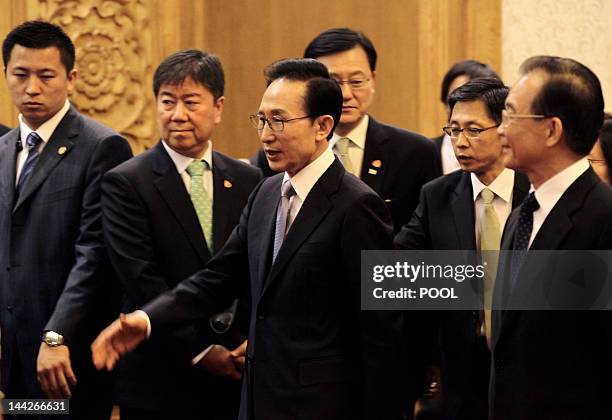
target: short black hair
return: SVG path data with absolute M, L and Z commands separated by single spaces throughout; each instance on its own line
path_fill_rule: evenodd
M 313 59 L 284 59 L 273 63 L 267 67 L 264 71 L 265 78 L 268 86 L 275 80 L 282 78 L 293 81 L 301 81 L 306 82 L 306 95 L 304 99 L 305 110 L 312 120 L 317 117 L 324 115 L 330 115 L 333 119 L 334 123 L 333 128 L 328 136 L 328 140 L 332 138 L 333 133 L 340 119 L 342 108 L 343 99 L 341 90 L 337 82 L 331 78 L 327 69 L 323 64 Z
M 532 101 L 530 112 L 550 117 L 558 117 L 562 122 L 567 146 L 575 153 L 581 156 L 586 156 L 595 144 L 603 123 L 604 109 L 604 101 L 600 82 L 596 75 L 587 67 L 574 59 L 552 56 L 534 56 L 524 61 L 520 67 L 520 73 L 524 75 L 539 71 L 546 75 L 546 79 L 543 85 Z
M 67 73 L 73 70 L 75 61 L 75 48 L 72 41 L 62 28 L 52 23 L 41 20 L 27 21 L 12 29 L 4 40 L 2 48 L 4 66 L 6 71 L 14 45 L 19 45 L 26 48 L 37 49 L 45 49 L 53 46 L 59 50 L 61 62 L 65 68 Z
M 215 101 L 219 98 L 224 95 L 224 86 L 225 82 L 223 69 L 220 60 L 216 55 L 197 49 L 187 49 L 175 53 L 165 58 L 156 70 L 153 79 L 153 91 L 156 98 L 162 85 L 170 85 L 175 86 L 179 85 L 189 78 L 202 85 L 211 92 Z
M 448 104 L 451 114 L 456 103 L 459 102 L 465 102 L 477 100 L 482 100 L 486 107 L 488 116 L 498 124 L 501 124 L 501 114 L 504 107 L 506 98 L 509 92 L 509 88 L 503 84 L 500 79 L 492 77 L 475 78 L 454 90 L 448 97 Z
M 332 28 L 321 33 L 309 43 L 304 52 L 304 58 L 318 59 L 320 57 L 334 54 L 350 50 L 356 46 L 361 46 L 366 53 L 371 71 L 376 71 L 377 53 L 371 41 L 363 32 L 354 30 L 347 28 Z
M 442 80 L 440 98 L 441 102 L 445 104 L 447 103 L 447 99 L 451 92 L 448 91 L 453 81 L 460 76 L 468 76 L 470 80 L 481 77 L 495 78 L 500 79 L 499 75 L 487 64 L 474 60 L 464 60 L 456 63 L 449 69 Z
M 600 133 L 599 138 L 603 156 L 609 171 L 612 173 L 612 115 L 608 114 L 604 114 L 604 121 Z

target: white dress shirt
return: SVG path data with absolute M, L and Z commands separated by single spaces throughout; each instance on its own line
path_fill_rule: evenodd
M 588 159 L 584 157 L 572 164 L 543 183 L 535 192 L 535 196 L 540 206 L 533 214 L 533 228 L 529 243 L 530 246 L 547 217 L 550 212 L 565 192 L 581 175 L 589 169 Z
M 27 158 L 29 152 L 26 141 L 28 136 L 35 131 L 42 140 L 37 147 L 38 152 L 41 153 L 53 134 L 58 125 L 69 110 L 70 104 L 67 99 L 64 105 L 56 114 L 39 126 L 36 130 L 32 130 L 25 121 L 22 114 L 18 115 L 20 131 L 20 138 L 22 146 L 22 150 L 18 152 L 16 163 L 16 173 L 15 184 L 16 186 L 21 172 Z
M 288 217 L 288 228 L 293 223 L 303 204 L 314 185 L 328 168 L 333 164 L 335 158 L 333 152 L 328 147 L 320 156 L 308 165 L 303 168 L 291 178 L 285 171 L 283 182 L 290 180 L 292 186 L 296 193 L 292 201 Z M 279 189 L 279 198 L 281 193 Z
M 369 120 L 369 116 L 365 115 L 361 120 L 358 125 L 345 136 L 340 136 L 335 133 L 329 143 L 329 147 L 334 151 L 335 151 L 334 147 L 339 139 L 345 137 L 350 138 L 348 153 L 354 171 L 354 175 L 360 178 L 361 170 L 363 163 L 367 131 Z
M 476 243 L 479 244 L 480 237 L 479 226 L 479 220 L 483 217 L 484 207 L 484 203 L 480 193 L 485 188 L 489 188 L 495 195 L 493 203 L 499 221 L 500 233 L 500 238 L 503 231 L 504 226 L 512 210 L 512 198 L 514 183 L 515 173 L 512 169 L 505 168 L 497 177 L 495 180 L 488 185 L 483 184 L 474 173 L 470 173 L 471 177 L 475 214 L 475 231 Z

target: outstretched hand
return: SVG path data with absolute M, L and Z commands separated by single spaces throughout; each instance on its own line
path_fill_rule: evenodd
M 127 314 L 120 314 L 120 317 L 100 333 L 91 346 L 92 355 L 94 364 L 98 370 L 105 368 L 110 371 L 115 365 L 120 357 L 133 350 L 143 341 L 147 338 L 147 332 L 148 324 L 147 320 L 143 314 L 138 312 Z

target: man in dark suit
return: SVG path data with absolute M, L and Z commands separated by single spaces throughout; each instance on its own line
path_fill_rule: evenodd
M 501 113 L 508 90 L 498 78 L 479 78 L 471 81 L 455 90 L 449 97 L 450 118 L 445 130 L 449 134 L 463 170 L 454 172 L 430 182 L 423 187 L 419 204 L 411 220 L 395 237 L 395 244 L 398 249 L 420 250 L 480 250 L 484 248 L 484 229 L 495 229 L 495 249 L 499 249 L 501 233 L 506 220 L 512 209 L 520 204 L 529 190 L 529 182 L 525 176 L 504 167 L 504 155 L 499 137 L 495 130 L 501 121 Z M 490 355 L 485 336 L 487 331 L 482 311 L 470 311 L 428 312 L 425 324 L 436 343 L 432 347 L 440 349 L 442 374 L 444 418 L 472 420 L 488 419 L 487 400 L 490 365 Z M 491 222 L 486 218 L 487 204 L 485 190 L 491 191 L 493 195 L 491 203 L 494 217 Z
M 388 205 L 396 232 L 408 221 L 417 204 L 421 186 L 441 174 L 438 157 L 432 144 L 424 137 L 414 133 L 376 121 L 367 113 L 374 99 L 377 53 L 372 43 L 363 33 L 346 28 L 335 28 L 323 32 L 313 39 L 305 49 L 304 57 L 316 59 L 326 65 L 332 77 L 340 84 L 343 95 L 342 113 L 338 125 L 330 142 L 330 146 L 349 172 L 358 177 L 374 190 Z M 258 156 L 252 158 L 254 164 L 266 164 L 261 151 Z
M 538 55 L 527 60 L 521 65 L 520 78 L 510 91 L 498 131 L 509 156 L 507 166 L 523 172 L 529 177 L 534 189 L 507 221 L 501 249 L 514 251 L 511 258 L 501 260 L 494 295 L 494 303 L 502 305 L 502 309 L 493 313 L 493 359 L 490 398 L 491 419 L 597 419 L 610 417 L 609 396 L 609 382 L 612 372 L 611 316 L 609 311 L 583 311 L 519 310 L 502 310 L 520 306 L 522 299 L 530 296 L 553 279 L 547 275 L 531 276 L 530 266 L 537 258 L 531 259 L 528 250 L 612 250 L 612 189 L 600 181 L 589 165 L 586 156 L 594 145 L 603 121 L 604 102 L 599 79 L 587 67 L 571 59 Z M 555 282 L 551 294 L 563 283 Z M 586 287 L 594 278 L 583 278 Z
M 44 21 L 31 21 L 14 28 L 4 40 L 3 53 L 7 83 L 13 102 L 20 111 L 19 126 L 0 139 L 0 262 L 3 268 L 0 274 L 0 317 L 2 332 L 2 387 L 8 398 L 41 398 L 45 395 L 55 398 L 72 396 L 70 410 L 73 418 L 108 418 L 110 410 L 110 386 L 95 371 L 89 360 L 88 346 L 97 331 L 117 312 L 110 299 L 113 275 L 104 249 L 100 203 L 100 182 L 104 172 L 132 156 L 129 145 L 118 133 L 79 114 L 66 99 L 76 79 L 74 44 L 60 28 Z
M 175 287 L 183 279 L 204 268 L 211 256 L 220 250 L 239 220 L 241 211 L 262 175 L 258 169 L 212 150 L 211 138 L 215 125 L 220 122 L 224 101 L 224 76 L 220 61 L 216 56 L 197 50 L 184 50 L 167 57 L 156 70 L 154 77 L 154 93 L 157 100 L 157 117 L 162 139 L 157 146 L 108 172 L 102 181 L 104 230 L 112 263 L 124 287 L 125 293 L 123 311 L 135 311 L 160 294 Z M 117 371 L 116 400 L 121 405 L 121 419 L 235 419 L 238 414 L 240 387 L 238 380 L 241 374 L 230 351 L 244 342 L 248 325 L 220 325 L 218 334 L 207 319 L 196 326 L 182 329 L 171 337 L 149 342 L 122 360 Z M 209 198 L 209 216 L 205 215 L 194 205 L 197 189 L 192 188 L 192 182 L 203 182 Z M 197 350 L 184 359 L 179 356 L 185 351 L 177 352 L 177 342 Z M 201 161 L 209 167 L 199 178 L 190 175 Z M 206 352 L 197 363 L 200 367 L 191 367 L 191 359 L 204 348 Z M 234 308 L 224 316 L 236 317 Z M 236 342 L 233 336 L 239 336 L 243 340 Z M 214 374 L 206 373 L 201 366 Z
M 132 349 L 147 336 L 147 318 L 150 322 L 151 339 L 166 329 L 208 316 L 248 289 L 251 300 L 251 316 L 241 406 L 240 419 L 398 419 L 399 411 L 396 377 L 401 360 L 399 356 L 400 315 L 392 311 L 360 311 L 360 251 L 367 249 L 387 249 L 392 245 L 390 218 L 382 200 L 367 186 L 346 172 L 327 145 L 341 111 L 341 91 L 320 62 L 304 59 L 279 61 L 265 71 L 269 82 L 258 112 L 250 118 L 258 131 L 272 169 L 283 172 L 260 183 L 251 196 L 238 225 L 219 254 L 212 258 L 207 267 L 138 312 L 122 317 L 101 334 L 92 346 L 96 366 L 111 368 L 120 355 Z
M 450 116 L 450 111 L 448 108 L 448 97 L 453 91 L 462 85 L 475 78 L 482 77 L 493 77 L 501 80 L 495 71 L 488 65 L 475 60 L 462 60 L 452 65 L 445 75 L 442 81 L 441 86 L 440 100 Z M 448 136 L 444 133 L 439 136 L 432 139 L 440 157 L 442 173 L 447 174 L 453 172 L 461 167 L 455 156 L 452 144 Z

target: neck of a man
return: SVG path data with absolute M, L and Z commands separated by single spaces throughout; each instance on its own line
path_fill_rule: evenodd
M 567 149 L 549 152 L 554 157 L 552 158 L 543 160 L 534 165 L 533 169 L 525 170 L 525 173 L 528 177 L 531 183 L 536 190 L 547 181 L 573 164 L 584 157 L 579 155 Z
M 336 128 L 335 132 L 338 136 L 343 137 L 347 136 L 347 135 L 361 123 L 364 117 L 361 117 L 360 119 L 353 123 L 339 123 L 337 127 Z
M 488 170 L 481 173 L 475 173 L 476 177 L 485 185 L 489 186 L 503 171 L 505 167 L 502 162 L 497 162 L 494 166 Z

